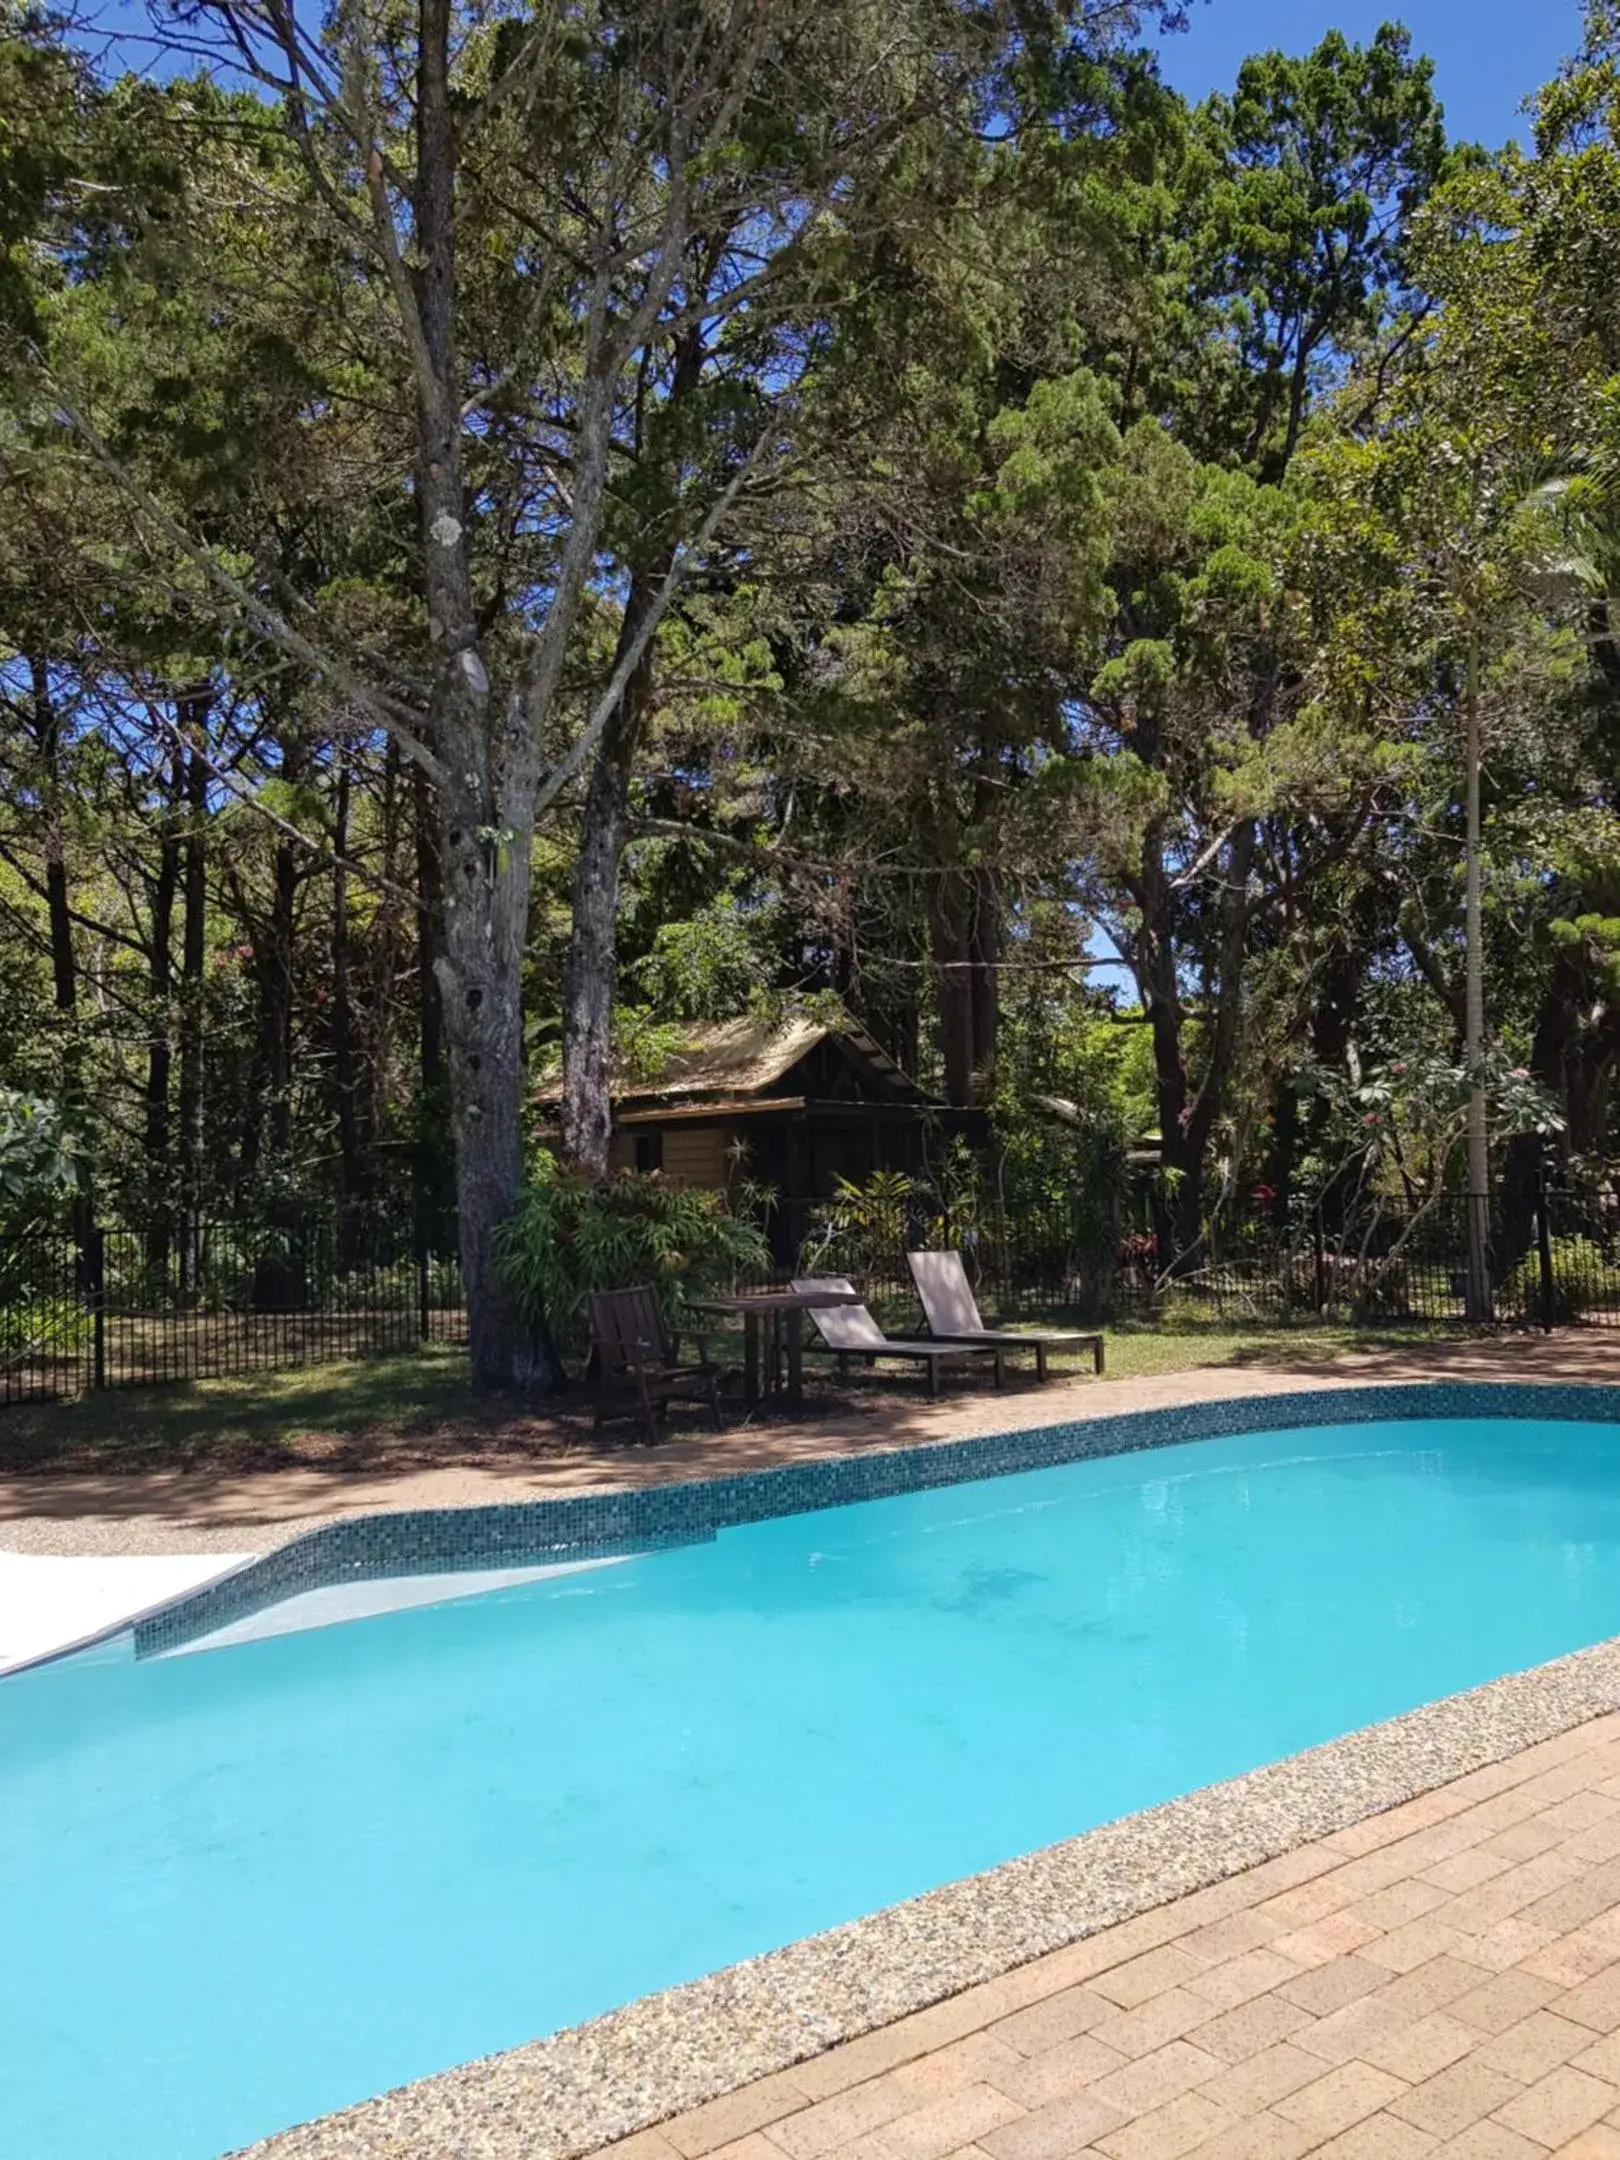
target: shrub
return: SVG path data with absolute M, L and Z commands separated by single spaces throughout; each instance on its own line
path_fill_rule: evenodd
M 1405 1256 L 1392 1258 L 1371 1257 L 1353 1271 L 1350 1301 L 1352 1315 L 1358 1323 L 1409 1318 L 1412 1314 L 1413 1270 Z
M 0 1222 L 11 1237 L 47 1225 L 65 1197 L 74 1190 L 77 1179 L 77 1157 L 73 1141 L 65 1131 L 60 1110 L 54 1103 L 10 1089 L 0 1089 Z
M 651 1284 L 672 1333 L 692 1331 L 689 1300 L 725 1290 L 741 1275 L 768 1270 L 770 1253 L 761 1231 L 730 1212 L 722 1193 L 672 1184 L 659 1173 L 626 1173 L 597 1185 L 547 1166 L 525 1190 L 516 1209 L 497 1234 L 503 1276 L 531 1328 L 561 1356 L 580 1355 L 587 1340 L 589 1298 L 598 1291 Z
M 802 1273 L 841 1274 L 858 1278 L 903 1277 L 907 1246 L 936 1242 L 941 1218 L 931 1193 L 918 1181 L 902 1171 L 875 1172 L 864 1185 L 836 1177 L 833 1195 L 813 1209 L 797 1262 Z
M 1620 1273 L 1601 1248 L 1591 1240 L 1580 1236 L 1564 1236 L 1551 1239 L 1553 1290 L 1551 1319 L 1554 1324 L 1568 1324 L 1589 1310 L 1611 1308 L 1620 1298 Z M 1537 1320 L 1544 1318 L 1544 1299 L 1539 1254 L 1533 1249 L 1521 1258 L 1502 1285 L 1502 1302 L 1511 1310 Z
M 1123 1136 L 1115 1126 L 1103 1122 L 1081 1129 L 997 1117 L 1002 1147 L 1000 1194 L 1012 1288 L 1031 1278 L 1064 1283 L 1066 1300 L 1095 1316 L 1111 1307 L 1121 1266 L 1135 1267 L 1135 1282 L 1151 1285 L 1156 1255 L 1139 1241 L 1128 1252 L 1124 1224 L 1129 1191 L 1129 1173 Z

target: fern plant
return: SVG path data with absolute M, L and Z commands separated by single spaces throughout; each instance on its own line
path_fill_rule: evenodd
M 929 1243 L 941 1218 L 932 1192 L 909 1173 L 879 1170 L 862 1183 L 836 1177 L 832 1196 L 812 1210 L 808 1231 L 801 1248 L 799 1266 L 806 1273 L 835 1273 L 869 1279 L 904 1275 L 907 1244 Z
M 521 1196 L 518 1207 L 496 1234 L 503 1278 L 534 1332 L 561 1358 L 580 1357 L 587 1341 L 589 1300 L 595 1292 L 650 1283 L 673 1335 L 693 1330 L 690 1300 L 723 1292 L 743 1277 L 769 1271 L 770 1249 L 758 1228 L 731 1212 L 720 1192 L 672 1184 L 660 1173 L 625 1173 L 597 1185 L 545 1164 Z

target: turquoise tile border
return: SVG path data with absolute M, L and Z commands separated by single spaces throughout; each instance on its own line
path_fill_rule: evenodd
M 1536 1417 L 1591 1422 L 1620 1422 L 1620 1388 L 1506 1383 L 1419 1382 L 1230 1398 L 1067 1422 L 1008 1433 L 833 1457 L 741 1474 L 600 1494 L 499 1505 L 403 1511 L 353 1517 L 298 1536 L 258 1561 L 135 1622 L 136 1657 L 160 1655 L 299 1593 L 337 1583 L 398 1575 L 532 1565 L 703 1541 L 735 1525 L 1077 1461 L 1237 1433 L 1388 1418 Z

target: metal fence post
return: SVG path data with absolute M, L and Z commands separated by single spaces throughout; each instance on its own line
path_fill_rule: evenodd
M 105 1272 L 105 1233 L 100 1225 L 93 1223 L 88 1228 L 85 1244 L 89 1295 L 92 1319 L 92 1364 L 91 1385 L 96 1391 L 107 1388 Z

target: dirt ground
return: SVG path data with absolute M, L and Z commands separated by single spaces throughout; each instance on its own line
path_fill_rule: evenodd
M 438 1393 L 401 1402 L 385 1377 L 330 1379 L 339 1408 L 326 1421 L 306 1375 L 289 1377 L 271 1399 L 261 1379 L 251 1399 L 218 1382 L 155 1405 L 153 1395 L 99 1397 L 93 1418 L 7 1413 L 0 1421 L 0 1549 L 62 1553 L 264 1549 L 303 1528 L 353 1512 L 515 1501 L 759 1469 L 819 1456 L 897 1447 L 1178 1403 L 1363 1382 L 1462 1378 L 1599 1385 L 1620 1383 L 1620 1341 L 1609 1333 L 1569 1332 L 1364 1348 L 1276 1338 L 1246 1350 L 1223 1346 L 1220 1361 L 1107 1378 L 1063 1374 L 1043 1388 L 1020 1376 L 1001 1393 L 975 1379 L 931 1403 L 911 1378 L 814 1397 L 801 1420 L 728 1417 L 724 1433 L 682 1425 L 652 1448 L 622 1423 L 593 1436 L 588 1412 L 526 1411 L 469 1397 L 448 1364 Z

